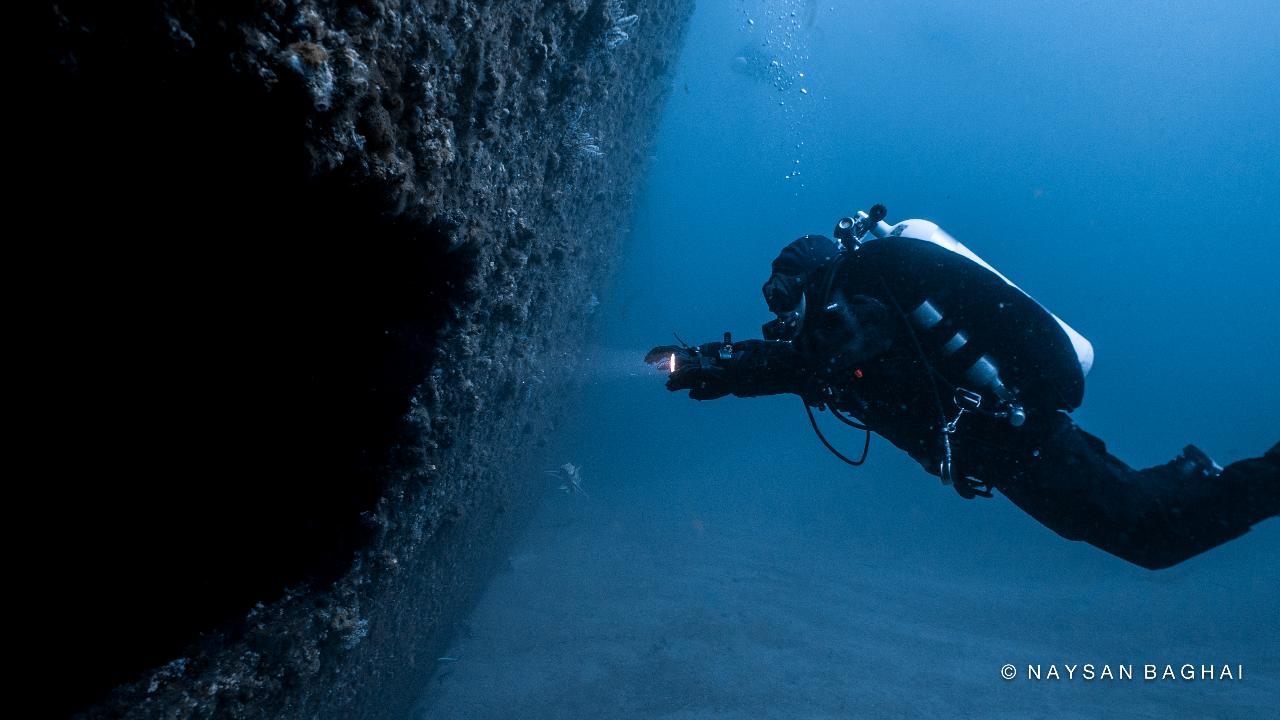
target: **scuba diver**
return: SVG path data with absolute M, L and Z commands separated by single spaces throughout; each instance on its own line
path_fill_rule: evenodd
M 668 374 L 667 388 L 700 400 L 793 393 L 801 396 L 812 427 L 826 448 L 851 466 L 865 462 L 872 431 L 884 437 L 968 500 L 998 490 L 1035 519 L 1067 539 L 1082 540 L 1146 569 L 1164 569 L 1244 534 L 1255 523 L 1280 513 L 1280 442 L 1259 457 L 1221 467 L 1193 445 L 1164 465 L 1136 471 L 1107 452 L 1104 442 L 1076 426 L 1068 414 L 1079 406 L 1094 353 L 1090 342 L 933 223 L 915 219 L 888 226 L 882 204 L 836 224 L 838 243 L 818 234 L 802 237 L 782 250 L 762 291 L 775 318 L 763 327 L 765 340 L 736 341 L 726 332 L 722 342 L 654 347 L 645 360 Z M 813 416 L 816 408 L 865 433 L 861 457 L 852 460 L 826 441 Z

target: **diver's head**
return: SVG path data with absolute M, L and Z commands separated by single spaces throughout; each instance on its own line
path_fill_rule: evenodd
M 782 273 L 774 273 L 765 284 L 762 291 L 770 311 L 778 315 L 796 311 L 800 305 L 803 298 L 803 277 Z

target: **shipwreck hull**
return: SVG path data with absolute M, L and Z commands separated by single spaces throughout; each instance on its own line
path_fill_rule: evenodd
M 561 413 L 595 295 L 607 289 L 692 4 L 689 0 L 646 2 L 629 21 L 620 2 L 370 2 L 146 3 L 131 10 L 74 1 L 44 7 L 43 57 L 30 118 L 33 149 L 18 209 L 42 234 L 17 253 L 25 300 L 18 327 L 30 366 L 29 451 L 41 471 L 28 502 L 47 517 L 27 569 L 39 578 L 40 668 L 62 688 L 54 711 L 97 717 L 402 717 L 411 707 L 462 613 L 541 485 L 527 466 Z

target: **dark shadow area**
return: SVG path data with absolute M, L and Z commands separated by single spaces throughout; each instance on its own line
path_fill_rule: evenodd
M 35 594 L 42 608 L 43 670 L 61 683 L 53 713 L 80 708 L 142 671 L 173 659 L 205 631 L 235 628 L 254 604 L 278 599 L 287 588 L 322 585 L 345 571 L 366 536 L 359 515 L 374 506 L 411 389 L 423 379 L 454 281 L 467 269 L 421 224 L 386 218 L 382 198 L 337 179 L 311 180 L 300 110 L 304 101 L 282 84 L 270 93 L 228 71 L 217 49 L 177 58 L 126 40 L 119 46 L 84 46 L 76 73 L 51 62 L 40 79 L 34 142 L 41 158 L 29 175 L 31 236 L 18 261 L 27 283 L 19 323 L 28 331 L 24 356 L 38 368 L 25 387 L 39 409 L 30 418 L 36 474 L 23 484 L 34 487 L 40 530 L 28 540 L 32 561 L 44 576 Z

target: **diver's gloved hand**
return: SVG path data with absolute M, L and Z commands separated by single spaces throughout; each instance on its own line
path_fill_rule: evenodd
M 690 398 L 697 400 L 717 399 L 729 394 L 733 390 L 728 370 L 719 363 L 717 355 L 718 343 L 709 343 L 701 349 L 669 345 L 655 347 L 646 354 L 645 361 L 658 369 L 669 373 L 666 387 L 671 391 L 690 390 Z

